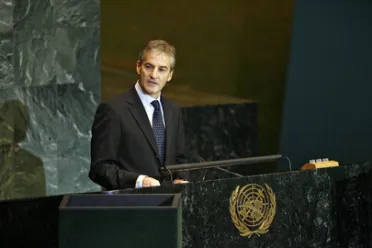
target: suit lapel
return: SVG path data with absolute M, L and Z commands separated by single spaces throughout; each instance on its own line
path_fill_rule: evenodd
M 162 102 L 164 114 L 165 124 L 165 132 L 166 139 L 165 143 L 166 147 L 165 156 L 165 162 L 167 165 L 167 158 L 169 157 L 168 155 L 170 151 L 171 144 L 171 140 L 173 125 L 172 111 L 171 106 L 166 100 L 162 98 Z
M 160 156 L 159 155 L 155 139 L 152 128 L 145 110 L 143 106 L 139 97 L 135 91 L 135 90 L 134 86 L 130 95 L 131 97 L 126 101 L 130 104 L 129 109 L 134 118 L 153 149 L 158 156 Z

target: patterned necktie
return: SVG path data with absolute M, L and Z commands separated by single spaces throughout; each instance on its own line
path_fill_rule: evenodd
M 155 100 L 154 101 L 150 103 L 153 105 L 155 109 L 153 115 L 153 121 L 152 126 L 154 134 L 158 149 L 161 163 L 164 164 L 164 160 L 165 158 L 164 154 L 165 146 L 165 132 L 162 115 L 160 107 L 159 101 Z

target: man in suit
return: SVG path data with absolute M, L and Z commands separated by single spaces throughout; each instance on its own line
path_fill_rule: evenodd
M 161 181 L 166 180 L 159 169 L 165 164 L 173 164 L 185 162 L 184 149 L 184 133 L 180 107 L 161 95 L 161 90 L 172 78 L 176 60 L 174 47 L 165 41 L 161 40 L 154 40 L 149 42 L 140 53 L 136 68 L 139 79 L 132 88 L 122 94 L 118 95 L 99 105 L 97 109 L 92 127 L 91 154 L 91 168 L 89 174 L 90 179 L 108 190 L 159 186 Z M 173 183 L 187 183 L 185 175 L 180 173 L 174 173 L 172 177 L 174 179 Z

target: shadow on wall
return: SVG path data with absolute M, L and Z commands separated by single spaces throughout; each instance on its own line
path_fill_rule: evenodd
M 20 147 L 19 144 L 21 142 L 26 138 L 26 134 L 29 127 L 30 119 L 28 108 L 19 100 L 11 100 L 4 102 L 0 109 L 0 200 L 4 200 L 17 198 L 21 198 L 33 196 L 41 196 L 46 194 L 45 179 L 43 164 L 41 159 Z

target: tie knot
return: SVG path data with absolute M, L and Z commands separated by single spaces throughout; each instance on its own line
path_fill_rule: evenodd
M 155 100 L 150 103 L 154 106 L 155 110 L 159 110 L 160 109 L 160 105 L 158 100 Z

